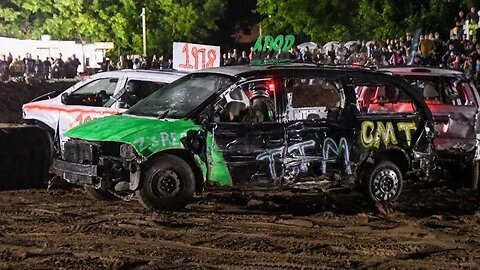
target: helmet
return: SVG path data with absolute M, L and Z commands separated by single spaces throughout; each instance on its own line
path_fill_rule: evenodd
M 250 88 L 251 94 L 252 92 L 251 98 L 254 99 L 259 97 L 263 97 L 268 98 L 270 97 L 270 95 L 265 85 L 258 85 L 258 84 L 251 87 Z

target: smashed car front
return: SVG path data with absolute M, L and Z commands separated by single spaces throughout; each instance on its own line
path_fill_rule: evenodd
M 61 158 L 54 161 L 53 167 L 57 174 L 73 184 L 88 185 L 104 189 L 115 188 L 116 185 L 125 185 L 124 181 L 130 185 L 130 189 L 134 189 L 138 183 L 140 175 L 140 167 L 147 158 L 157 152 L 175 149 L 185 149 L 181 141 L 189 130 L 196 130 L 200 128 L 190 120 L 177 120 L 159 119 L 148 117 L 139 117 L 128 115 L 116 115 L 94 120 L 71 130 L 66 134 L 70 139 L 65 143 Z
M 53 168 L 57 174 L 73 184 L 86 185 L 113 192 L 128 191 L 133 191 L 139 186 L 142 165 L 157 154 L 167 151 L 179 151 L 188 153 L 202 169 L 202 174 L 206 173 L 205 164 L 193 154 L 194 150 L 189 148 L 189 136 L 203 129 L 195 121 L 196 111 L 221 89 L 231 84 L 231 78 L 214 74 L 190 74 L 165 87 L 138 103 L 123 114 L 96 119 L 68 131 L 66 135 L 69 139 L 65 144 L 61 158 L 55 160 Z
M 141 159 L 130 144 L 126 144 L 115 142 L 92 142 L 75 139 L 71 139 L 65 143 L 65 148 L 61 159 L 55 160 L 53 167 L 56 173 L 64 179 L 72 184 L 93 186 L 102 189 L 107 189 L 111 188 L 107 183 L 116 179 L 120 180 L 117 184 L 125 181 L 133 185 L 139 180 Z

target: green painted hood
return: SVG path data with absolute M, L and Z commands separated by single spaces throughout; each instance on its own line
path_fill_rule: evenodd
M 104 117 L 93 120 L 69 130 L 66 134 L 67 137 L 91 141 L 106 141 L 126 143 L 133 145 L 137 152 L 143 156 L 148 156 L 159 151 L 176 148 L 183 148 L 181 141 L 189 130 L 197 130 L 202 128 L 188 119 L 171 120 L 167 119 L 159 119 L 126 115 L 114 115 L 112 116 Z

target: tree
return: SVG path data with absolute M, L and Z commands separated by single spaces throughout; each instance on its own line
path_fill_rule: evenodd
M 349 27 L 353 24 L 353 19 L 358 6 L 357 0 L 287 0 L 283 1 L 267 0 L 258 0 L 257 5 L 257 11 L 265 17 L 261 23 L 264 33 L 274 34 L 279 33 L 303 33 L 309 35 L 313 40 L 324 41 L 334 39 L 346 40 L 351 34 Z
M 278 1 L 274 0 L 257 0 L 257 10 L 263 17 L 261 24 L 264 33 L 272 34 L 283 33 L 303 33 L 309 35 L 313 41 L 323 42 L 334 40 L 344 41 L 354 39 L 382 39 L 399 37 L 404 35 L 405 31 L 412 31 L 420 27 L 427 31 L 437 31 L 447 37 L 449 29 L 455 25 L 453 19 L 460 9 L 466 10 L 477 1 L 471 0 L 419 0 L 415 1 L 393 0 L 293 0 Z
M 7 2 L 0 9 L 0 35 L 13 37 L 38 39 L 42 34 L 48 34 L 57 39 L 76 39 L 87 42 L 104 41 L 113 41 L 119 49 L 137 54 L 142 52 L 142 29 L 140 13 L 143 5 L 147 12 L 148 43 L 149 53 L 158 52 L 166 52 L 171 46 L 172 41 L 179 41 L 200 42 L 217 29 L 215 22 L 223 15 L 224 5 L 222 0 L 143 0 L 145 1 L 125 0 L 112 1 L 108 0 L 3 0 Z

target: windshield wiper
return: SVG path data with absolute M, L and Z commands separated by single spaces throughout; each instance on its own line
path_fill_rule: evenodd
M 162 111 L 158 113 L 157 117 L 158 119 L 162 119 L 165 118 L 168 114 L 170 110 L 164 110 L 166 111 Z
M 140 112 L 131 112 L 127 111 L 123 113 L 125 114 L 139 116 L 158 116 L 154 113 Z

